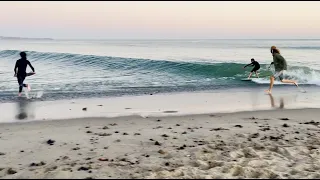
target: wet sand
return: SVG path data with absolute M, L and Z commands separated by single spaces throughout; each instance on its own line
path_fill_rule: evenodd
M 106 118 L 89 117 L 78 119 L 67 119 L 56 121 L 37 121 L 21 123 L 2 123 L 0 129 L 0 178 L 7 178 L 320 178 L 320 138 L 319 109 L 302 109 L 286 110 L 281 109 L 277 110 L 248 112 L 206 114 L 164 117 L 149 117 L 133 116 Z

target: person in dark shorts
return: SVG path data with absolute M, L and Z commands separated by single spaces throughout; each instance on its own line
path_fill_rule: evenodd
M 17 95 L 21 96 L 21 94 L 23 87 L 27 87 L 30 92 L 30 85 L 26 84 L 23 83 L 27 75 L 26 71 L 27 67 L 27 65 L 29 65 L 33 72 L 34 73 L 35 73 L 35 69 L 34 68 L 31 64 L 27 59 L 27 56 L 25 52 L 22 52 L 20 53 L 21 59 L 17 60 L 15 66 L 14 70 L 15 74 L 14 77 L 18 77 L 17 78 L 19 85 L 19 94 Z M 18 71 L 17 69 L 18 67 Z
M 250 66 L 254 66 L 254 67 L 251 71 L 248 77 L 249 80 L 251 76 L 254 71 L 256 75 L 259 79 L 259 76 L 257 72 L 260 68 L 260 64 L 256 61 L 255 61 L 253 57 L 251 60 L 251 63 L 246 65 L 246 66 L 243 67 L 246 68 L 246 67 L 252 65 Z

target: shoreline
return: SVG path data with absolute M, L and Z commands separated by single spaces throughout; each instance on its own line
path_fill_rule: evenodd
M 153 117 L 145 118 L 134 116 L 111 118 L 95 118 L 67 119 L 60 121 L 36 121 L 25 123 L 4 123 L 0 128 L 0 178 L 156 178 L 320 178 L 320 164 L 318 160 L 320 156 L 320 124 L 317 120 L 320 114 L 319 109 L 296 109 L 294 110 L 276 110 L 198 115 L 167 117 Z
M 182 116 L 195 114 L 228 113 L 246 111 L 251 111 L 270 110 L 279 108 L 288 109 L 320 108 L 320 100 L 316 93 L 302 93 L 281 91 L 277 89 L 277 94 L 272 96 L 256 91 L 241 91 L 225 92 L 221 91 L 217 92 L 202 92 L 148 95 L 123 97 L 92 98 L 86 99 L 60 100 L 54 101 L 36 101 L 21 99 L 14 103 L 0 103 L 0 123 L 41 120 L 65 119 L 82 118 L 89 118 L 104 117 L 109 118 L 128 116 L 155 117 L 174 116 Z

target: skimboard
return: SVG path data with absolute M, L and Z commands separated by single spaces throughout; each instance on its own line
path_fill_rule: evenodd
M 243 78 L 245 79 L 241 79 L 241 81 L 251 81 L 255 79 L 261 79 L 259 78 L 253 78 L 247 79 L 249 78 Z
M 25 75 L 27 76 L 31 76 L 35 74 L 34 72 L 30 72 Z

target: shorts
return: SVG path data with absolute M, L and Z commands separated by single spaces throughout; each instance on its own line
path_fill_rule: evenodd
M 251 71 L 251 73 L 254 72 L 258 71 L 260 68 L 261 67 L 254 67 Z
M 281 71 L 276 71 L 274 75 L 273 76 L 274 78 L 278 78 L 282 81 L 284 78 L 284 73 L 283 75 L 284 71 L 283 70 Z

